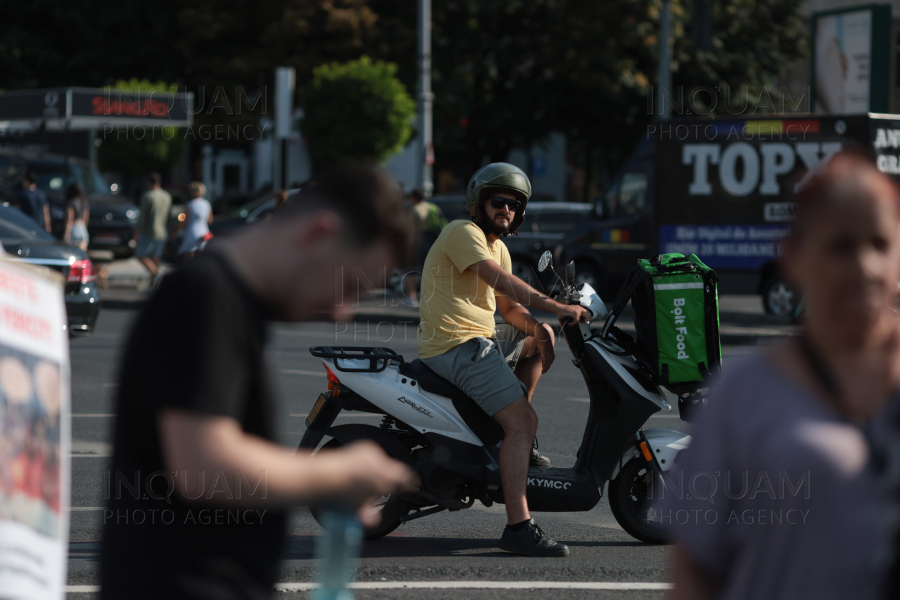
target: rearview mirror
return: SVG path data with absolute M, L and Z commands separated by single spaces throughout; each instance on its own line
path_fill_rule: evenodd
M 543 272 L 551 265 L 552 261 L 552 255 L 550 251 L 545 251 L 539 260 L 538 267 L 538 272 Z

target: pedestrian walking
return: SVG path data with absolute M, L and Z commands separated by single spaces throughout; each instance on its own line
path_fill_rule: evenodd
M 877 567 L 877 550 L 888 507 L 882 473 L 872 441 L 882 437 L 900 382 L 900 321 L 894 309 L 900 261 L 898 190 L 892 180 L 860 157 L 837 155 L 795 196 L 798 216 L 783 248 L 782 270 L 786 278 L 806 296 L 806 318 L 800 335 L 759 355 L 731 362 L 697 419 L 690 446 L 677 457 L 680 470 L 673 473 L 652 518 L 670 524 L 674 542 L 672 569 L 676 599 L 875 599 L 886 574 Z
M 412 237 L 400 217 L 401 201 L 389 176 L 365 167 L 348 165 L 325 177 L 317 188 L 294 197 L 282 209 L 281 215 L 235 233 L 184 264 L 162 281 L 132 330 L 119 375 L 111 482 L 101 553 L 101 598 L 267 598 L 272 596 L 286 530 L 286 507 L 326 500 L 357 508 L 369 499 L 400 492 L 412 485 L 412 473 L 406 466 L 389 458 L 375 443 L 363 442 L 311 457 L 305 452 L 292 453 L 275 443 L 276 404 L 265 356 L 266 328 L 269 321 L 348 320 L 361 281 L 383 281 L 386 270 L 407 258 Z M 360 514 L 369 525 L 377 514 L 360 510 Z M 141 490 L 122 488 L 120 480 Z
M 79 182 L 73 182 L 67 188 L 65 194 L 65 208 L 66 212 L 64 234 L 64 241 L 87 252 L 89 241 L 87 225 L 89 218 L 89 209 L 86 196 Z
M 13 203 L 18 209 L 38 223 L 38 225 L 49 233 L 52 233 L 49 205 L 46 195 L 37 186 L 38 176 L 33 172 L 27 172 L 23 177 L 20 190 L 17 191 L 13 199 Z
M 140 217 L 135 231 L 136 249 L 136 255 L 151 275 L 151 283 L 148 289 L 153 289 L 159 276 L 159 268 L 167 237 L 167 225 L 172 202 L 171 195 L 161 188 L 161 176 L 157 173 L 150 173 L 147 178 L 147 190 L 143 195 L 140 202 Z
M 192 258 L 196 252 L 204 248 L 206 244 L 212 237 L 208 225 L 213 222 L 212 206 L 206 198 L 206 187 L 203 183 L 194 181 L 190 184 L 189 189 L 190 200 L 186 205 L 186 218 L 172 234 L 174 236 L 183 230 L 183 236 L 178 253 L 181 258 Z

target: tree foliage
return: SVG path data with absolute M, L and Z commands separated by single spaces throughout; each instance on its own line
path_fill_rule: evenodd
M 73 86 L 99 87 L 132 77 L 178 81 L 183 78 L 184 66 L 176 45 L 178 32 L 173 17 L 183 0 L 117 0 L 113 10 L 107 0 L 30 0 L 26 2 L 0 2 L 0 89 L 10 89 Z
M 597 148 L 613 168 L 626 157 L 652 118 L 653 105 L 649 103 L 657 77 L 661 0 L 453 0 L 433 4 L 433 87 L 435 94 L 435 142 L 439 164 L 448 160 L 474 170 L 484 159 L 503 160 L 511 147 L 528 148 L 555 130 L 566 133 L 570 143 Z M 673 85 L 685 98 L 698 86 L 730 90 L 733 104 L 747 112 L 759 105 L 736 100 L 738 94 L 751 95 L 774 83 L 781 68 L 806 53 L 804 26 L 797 12 L 802 0 L 715 0 L 711 50 L 695 50 L 691 41 L 693 0 L 673 0 Z M 405 82 L 415 83 L 415 5 L 387 0 L 369 0 L 379 19 L 375 24 L 367 48 L 376 57 L 397 62 Z
M 168 125 L 161 127 L 133 127 L 121 128 L 105 134 L 101 139 L 101 144 L 98 150 L 98 162 L 101 169 L 121 172 L 127 177 L 137 177 L 153 171 L 161 172 L 177 163 L 184 153 L 186 146 L 185 131 Z M 153 83 L 146 80 L 131 79 L 127 81 L 119 81 L 111 88 L 146 93 L 157 91 L 177 92 L 177 85 L 160 82 Z
M 197 95 L 196 123 L 253 123 L 271 110 L 272 94 L 253 111 L 236 114 L 233 106 L 238 87 L 247 98 L 271 83 L 275 66 L 293 66 L 297 71 L 298 89 L 309 83 L 317 65 L 353 60 L 363 55 L 397 64 L 397 77 L 411 89 L 417 88 L 416 3 L 391 0 L 133 0 L 117 0 L 115 11 L 103 0 L 34 0 L 0 4 L 0 89 L 70 85 L 99 86 L 130 77 L 174 82 Z M 571 144 L 596 149 L 614 169 L 641 136 L 653 108 L 648 101 L 657 77 L 658 37 L 661 0 L 445 0 L 433 3 L 433 72 L 435 145 L 438 168 L 473 170 L 485 159 L 503 160 L 511 147 L 527 148 L 553 131 L 564 131 Z M 672 59 L 674 93 L 700 104 L 689 108 L 717 114 L 760 112 L 779 104 L 777 78 L 780 70 L 806 53 L 805 25 L 798 13 L 802 0 L 715 0 L 711 48 L 698 51 L 691 42 L 694 0 L 672 0 L 674 45 Z M 224 90 L 232 105 L 211 101 L 218 90 Z M 714 103 L 709 94 L 690 94 L 698 88 L 719 90 Z
M 403 84 L 396 78 L 396 65 L 380 61 L 374 61 L 364 56 L 358 60 L 345 63 L 332 63 L 315 68 L 311 82 L 304 94 L 304 117 L 301 124 L 315 168 L 320 168 L 343 159 L 353 159 L 383 162 L 401 150 L 412 134 L 412 121 L 415 116 L 415 104 Z

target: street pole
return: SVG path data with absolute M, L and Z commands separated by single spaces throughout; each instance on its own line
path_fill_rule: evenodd
M 278 67 L 276 70 L 274 106 L 274 114 L 275 120 L 272 146 L 273 158 L 273 190 L 286 189 L 290 186 L 290 167 L 288 151 L 288 141 L 292 133 L 293 101 L 295 82 L 295 69 L 291 67 Z
M 418 100 L 419 118 L 418 169 L 418 184 L 426 198 L 431 197 L 433 190 L 433 164 L 434 160 L 433 141 L 433 120 L 432 116 L 433 94 L 431 90 L 431 0 L 419 0 L 418 21 L 419 88 Z
M 666 95 L 672 98 L 671 87 L 671 68 L 670 47 L 671 25 L 671 0 L 662 0 L 661 16 L 660 23 L 658 82 L 657 97 L 657 109 L 655 113 L 659 114 L 660 120 L 666 120 L 670 118 L 671 107 L 666 100 Z

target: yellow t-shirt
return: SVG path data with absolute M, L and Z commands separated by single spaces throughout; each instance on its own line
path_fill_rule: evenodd
M 428 358 L 442 354 L 454 347 L 476 337 L 494 337 L 495 331 L 496 291 L 467 267 L 484 260 L 493 259 L 506 271 L 511 273 L 511 259 L 505 244 L 498 240 L 490 244 L 481 229 L 470 221 L 456 220 L 445 227 L 429 251 L 424 264 L 420 296 L 420 323 L 417 333 L 418 351 L 420 358 Z

